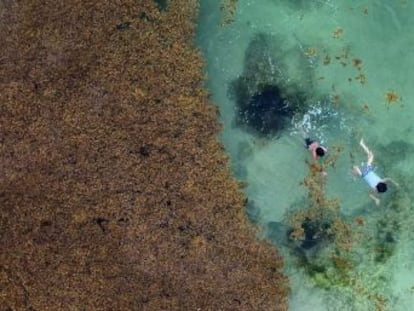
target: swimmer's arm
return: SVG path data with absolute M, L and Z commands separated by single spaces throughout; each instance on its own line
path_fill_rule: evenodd
M 380 199 L 378 199 L 374 194 L 370 193 L 369 196 L 375 203 L 378 207 L 380 203 Z
M 384 178 L 383 181 L 384 182 L 388 182 L 389 181 L 395 185 L 396 187 L 400 187 L 398 186 L 400 185 L 391 178 L 387 177 L 388 178 Z
M 354 176 L 356 176 L 361 177 L 362 175 L 362 173 L 359 167 L 355 165 L 354 165 L 352 169 L 352 172 Z

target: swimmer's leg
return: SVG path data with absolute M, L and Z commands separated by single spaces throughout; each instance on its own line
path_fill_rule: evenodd
M 363 140 L 363 138 L 361 138 L 360 142 L 360 146 L 363 148 L 366 153 L 368 158 L 367 163 L 367 165 L 372 165 L 373 159 L 374 161 L 374 156 L 373 154 L 365 144 Z

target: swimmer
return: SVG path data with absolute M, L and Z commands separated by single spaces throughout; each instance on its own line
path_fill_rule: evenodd
M 307 136 L 304 136 L 305 143 L 306 147 L 311 153 L 314 160 L 316 162 L 324 156 L 328 151 L 328 150 L 326 147 L 321 145 L 318 141 L 314 140 Z
M 360 141 L 360 145 L 363 149 L 367 155 L 367 162 L 361 168 L 357 166 L 353 166 L 353 171 L 354 175 L 358 176 L 364 179 L 370 187 L 369 197 L 374 201 L 376 205 L 380 205 L 380 199 L 373 194 L 379 193 L 383 193 L 387 191 L 387 183 L 388 181 L 392 182 L 396 187 L 398 184 L 390 178 L 381 178 L 374 172 L 374 168 L 373 164 L 374 156 L 373 154 L 365 144 L 362 138 Z

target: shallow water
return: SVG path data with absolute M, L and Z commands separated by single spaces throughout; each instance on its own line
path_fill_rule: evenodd
M 414 303 L 414 251 L 412 239 L 413 208 L 409 182 L 414 174 L 414 165 L 410 159 L 414 146 L 412 119 L 414 91 L 411 87 L 414 80 L 413 68 L 414 24 L 410 22 L 414 13 L 414 3 L 403 1 L 384 2 L 372 1 L 313 1 L 239 0 L 234 23 L 220 26 L 221 15 L 218 2 L 202 1 L 197 42 L 203 50 L 207 63 L 208 85 L 213 101 L 219 105 L 223 124 L 222 139 L 232 159 L 232 167 L 236 177 L 247 182 L 246 193 L 249 199 L 248 215 L 263 229 L 263 237 L 277 244 L 285 259 L 285 271 L 289 277 L 291 287 L 290 310 L 411 310 Z M 341 218 L 352 225 L 354 242 L 350 256 L 352 264 L 349 283 L 321 280 L 310 275 L 298 262 L 297 253 L 283 244 L 287 213 L 294 208 L 306 208 L 307 190 L 301 183 L 309 171 L 310 156 L 302 145 L 301 127 L 332 149 L 334 145 L 340 147 L 341 151 L 334 168 L 327 168 L 326 195 L 339 200 Z M 236 102 L 229 89 L 233 81 L 245 73 L 246 49 L 259 32 L 271 39 L 269 61 L 263 63 L 270 77 L 306 95 L 306 113 L 301 113 L 277 135 L 263 136 L 236 121 Z M 368 186 L 351 174 L 352 164 L 359 164 L 367 158 L 357 143 L 362 136 L 374 153 L 379 176 L 391 176 L 401 184 L 399 188 L 393 187 L 381 197 L 381 205 L 377 208 L 368 197 Z M 387 249 L 387 259 L 377 260 L 382 252 L 377 249 Z M 355 219 L 364 220 L 356 225 Z M 396 96 L 387 99 L 387 94 Z

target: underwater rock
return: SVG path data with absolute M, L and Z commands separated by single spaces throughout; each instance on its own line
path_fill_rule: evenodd
M 289 122 L 294 115 L 294 111 L 285 98 L 283 98 L 278 87 L 270 85 L 265 87 L 257 93 L 253 95 L 245 106 L 239 107 L 238 114 L 239 120 L 260 132 L 261 133 L 266 135 L 271 134 L 275 134 L 284 128 L 289 124 Z
M 318 223 L 307 218 L 302 224 L 302 227 L 304 231 L 304 235 L 305 237 L 301 244 L 301 248 L 306 250 L 310 249 L 315 246 L 320 241 L 322 237 L 322 232 L 319 228 L 319 224 Z
M 307 250 L 312 248 L 322 241 L 332 241 L 334 237 L 332 234 L 328 233 L 331 226 L 328 222 L 323 222 L 319 220 L 306 218 L 302 224 L 302 227 L 304 231 L 304 239 L 301 244 L 301 248 Z
M 335 237 L 330 231 L 331 224 L 328 222 L 315 219 L 306 218 L 302 223 L 301 227 L 303 230 L 303 239 L 294 239 L 290 236 L 294 230 L 292 227 L 287 230 L 288 243 L 288 247 L 295 251 L 296 255 L 300 257 L 302 256 L 308 258 L 315 257 L 319 257 L 322 251 L 330 244 L 334 241 Z
M 333 241 L 334 237 L 333 234 L 328 233 L 331 226 L 330 223 L 317 220 L 313 220 L 306 218 L 302 225 L 303 231 L 304 229 L 305 239 L 302 241 L 301 248 L 306 250 L 311 248 L 315 246 L 319 243 L 323 241 Z
M 268 223 L 267 228 L 268 232 L 267 237 L 278 245 L 283 245 L 295 251 L 299 256 L 310 257 L 314 256 L 319 253 L 322 249 L 334 240 L 334 236 L 329 233 L 330 224 L 317 220 L 313 220 L 306 218 L 301 225 L 304 234 L 303 239 L 295 240 L 290 237 L 294 229 L 290 226 L 281 222 L 272 222 Z
M 288 126 L 293 116 L 305 112 L 309 106 L 309 99 L 313 89 L 311 84 L 312 78 L 310 69 L 299 49 L 293 50 L 284 46 L 283 41 L 267 34 L 260 33 L 253 38 L 246 50 L 243 74 L 231 83 L 229 89 L 229 95 L 236 103 L 236 125 L 253 131 L 257 134 L 268 136 L 278 136 L 282 130 Z

